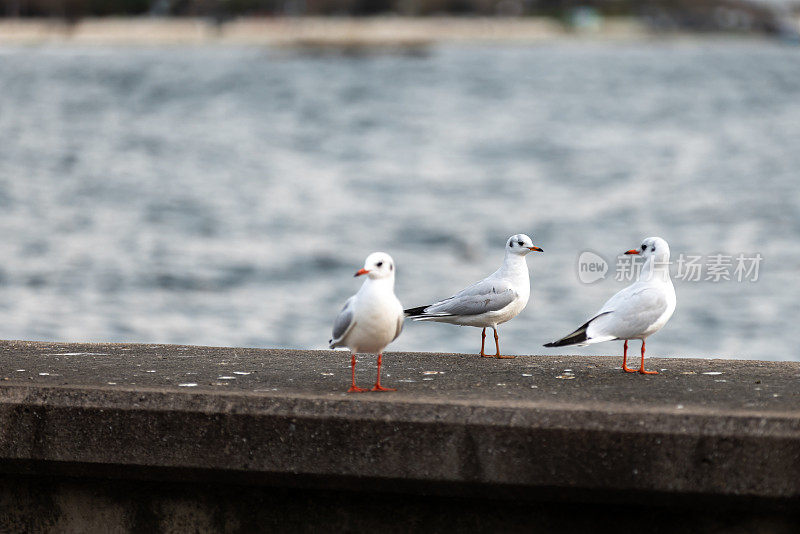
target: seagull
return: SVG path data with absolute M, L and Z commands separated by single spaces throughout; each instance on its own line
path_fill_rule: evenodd
M 391 256 L 382 252 L 374 252 L 367 257 L 363 268 L 356 272 L 354 276 L 368 275 L 357 293 L 348 299 L 334 322 L 332 339 L 329 340 L 330 348 L 347 347 L 351 352 L 352 385 L 348 392 L 363 392 L 368 390 L 356 386 L 355 379 L 356 353 L 377 353 L 377 381 L 371 391 L 395 391 L 395 389 L 382 387 L 380 383 L 380 373 L 383 349 L 400 335 L 404 319 L 403 307 L 394 293 L 395 267 Z
M 504 356 L 500 354 L 497 326 L 517 316 L 526 307 L 530 294 L 530 284 L 528 268 L 525 258 L 531 251 L 544 252 L 541 248 L 534 246 L 530 237 L 524 234 L 516 234 L 509 238 L 505 247 L 505 258 L 502 266 L 491 275 L 448 298 L 430 305 L 422 306 L 405 310 L 405 315 L 416 321 L 434 321 L 466 326 L 482 327 L 482 342 L 480 354 L 483 357 L 512 358 L 516 356 Z M 488 355 L 484 353 L 486 328 L 493 328 L 496 347 L 496 355 Z
M 676 306 L 676 296 L 669 272 L 670 249 L 666 241 L 659 237 L 650 237 L 643 240 L 640 249 L 630 249 L 625 254 L 643 256 L 645 262 L 636 282 L 617 293 L 607 301 L 597 314 L 563 339 L 543 345 L 547 347 L 557 347 L 571 345 L 585 345 L 614 340 L 624 340 L 623 370 L 628 373 L 638 371 L 627 367 L 628 339 L 641 339 L 641 363 L 638 372 L 642 374 L 658 374 L 657 371 L 646 371 L 644 367 L 645 347 L 645 339 L 662 328 L 672 316 Z

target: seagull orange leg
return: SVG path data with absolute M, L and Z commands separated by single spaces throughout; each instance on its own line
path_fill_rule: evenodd
M 644 367 L 645 347 L 645 341 L 643 338 L 642 342 L 641 351 L 641 363 L 640 368 L 638 372 L 642 374 L 658 374 L 658 372 L 656 371 L 646 371 Z
M 638 370 L 627 367 L 627 356 L 628 344 L 628 340 L 625 340 L 624 345 L 624 349 L 623 364 L 622 369 L 626 372 L 633 373 L 638 372 L 636 371 Z
M 496 345 L 496 353 L 495 357 L 497 358 L 504 359 L 513 359 L 517 356 L 510 355 L 506 356 L 504 356 L 500 354 L 499 343 L 499 337 L 495 328 L 493 328 L 495 341 Z
M 386 388 L 381 386 L 380 381 L 380 374 L 382 359 L 382 353 L 379 353 L 377 363 L 377 379 L 375 385 L 371 391 L 397 391 L 393 388 Z
M 485 332 L 486 328 L 484 327 L 482 331 L 482 342 L 480 355 L 483 357 L 491 357 L 490 355 L 486 355 L 485 352 L 485 339 L 486 335 Z
M 351 387 L 348 391 L 348 393 L 353 392 L 364 392 L 368 390 L 364 388 L 357 387 L 355 383 L 355 374 L 356 358 L 355 353 L 351 353 L 351 365 L 352 383 Z

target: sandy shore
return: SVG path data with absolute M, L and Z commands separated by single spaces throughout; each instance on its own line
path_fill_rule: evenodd
M 574 37 L 627 40 L 647 37 L 649 33 L 644 25 L 633 19 L 606 19 L 599 28 L 589 32 L 574 33 L 553 19 L 539 18 L 453 18 L 447 17 L 425 18 L 383 17 L 369 18 L 263 18 L 237 19 L 219 25 L 204 19 L 120 18 L 85 19 L 73 24 L 50 20 L 32 20 L 10 19 L 0 20 L 0 44 L 26 44 L 31 45 L 67 43 L 85 45 L 184 45 L 199 44 L 297 46 L 412 46 L 436 43 L 481 42 L 535 42 Z

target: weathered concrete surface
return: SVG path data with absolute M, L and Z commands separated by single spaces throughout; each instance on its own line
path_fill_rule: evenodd
M 548 521 L 573 512 L 564 503 L 583 502 L 602 521 L 605 504 L 635 503 L 651 511 L 656 502 L 693 510 L 688 517 L 718 518 L 693 503 L 743 514 L 740 527 L 764 515 L 758 531 L 798 531 L 800 498 L 800 363 L 648 358 L 649 368 L 662 371 L 654 377 L 621 373 L 619 357 L 522 356 L 512 360 L 483 359 L 474 355 L 386 353 L 382 383 L 400 389 L 395 393 L 348 394 L 349 356 L 342 352 L 241 349 L 148 345 L 1 342 L 0 351 L 0 471 L 0 504 L 19 506 L 26 496 L 50 499 L 36 506 L 60 510 L 48 525 L 63 525 L 77 495 L 95 495 L 82 501 L 88 509 L 106 509 L 125 532 L 133 529 L 132 509 L 144 523 L 159 520 L 149 480 L 183 487 L 187 495 L 204 494 L 168 518 L 202 509 L 203 498 L 217 504 L 219 516 L 234 521 L 243 503 L 262 498 L 264 510 L 285 508 L 284 490 L 320 492 L 314 498 L 341 520 L 315 518 L 346 529 L 381 524 L 378 511 L 358 524 L 341 508 L 365 491 L 395 493 L 390 502 L 411 509 L 422 495 L 429 506 L 419 513 L 441 515 L 440 506 L 470 517 L 479 509 L 477 497 L 498 499 L 491 508 L 522 520 L 521 509 L 542 510 L 542 502 L 554 501 Z M 137 487 L 118 498 L 91 482 L 91 478 L 122 480 Z M 374 356 L 359 357 L 358 380 L 362 387 L 374 382 Z M 41 512 L 0 517 L 30 527 Z M 250 485 L 250 500 L 224 497 L 238 494 L 237 485 Z M 580 519 L 572 517 L 562 523 L 586 531 Z M 312 522 L 311 510 L 298 514 Z
M 512 360 L 483 359 L 472 354 L 411 353 L 386 352 L 383 369 L 383 384 L 399 388 L 395 393 L 346 395 L 350 379 L 350 360 L 348 352 L 275 349 L 218 348 L 191 346 L 124 344 L 67 344 L 0 340 L 0 376 L 5 386 L 68 387 L 94 386 L 109 392 L 151 390 L 162 392 L 256 394 L 260 397 L 296 397 L 364 403 L 469 403 L 520 402 L 520 407 L 553 407 L 635 411 L 654 409 L 661 413 L 685 414 L 698 412 L 799 415 L 800 409 L 800 362 L 774 362 L 712 359 L 646 358 L 647 368 L 662 372 L 654 377 L 620 372 L 621 356 L 520 356 Z M 359 355 L 357 370 L 358 385 L 371 386 L 375 378 L 375 356 Z M 190 382 L 198 386 L 179 387 Z

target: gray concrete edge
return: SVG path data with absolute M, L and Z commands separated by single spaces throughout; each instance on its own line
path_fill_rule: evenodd
M 660 410 L 608 405 L 594 407 L 544 403 L 537 405 L 492 401 L 419 399 L 409 400 L 338 398 L 308 395 L 191 392 L 93 387 L 6 385 L 0 388 L 0 472 L 64 473 L 74 476 L 107 476 L 183 480 L 220 477 L 234 483 L 356 488 L 367 482 L 388 490 L 469 494 L 481 488 L 513 488 L 518 496 L 550 493 L 624 495 L 635 493 L 800 501 L 800 416 L 783 413 Z

